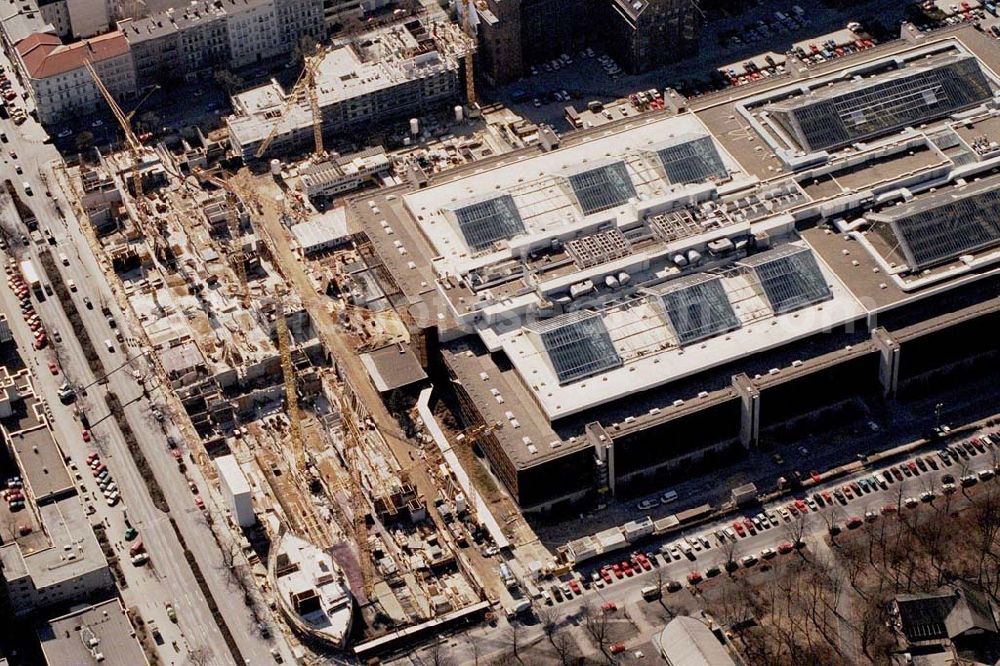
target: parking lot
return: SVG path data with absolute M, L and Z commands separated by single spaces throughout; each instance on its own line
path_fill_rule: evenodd
M 697 55 L 652 71 L 637 75 L 626 75 L 619 65 L 595 48 L 565 55 L 555 60 L 535 65 L 533 74 L 493 92 L 497 99 L 508 104 L 520 115 L 534 122 L 544 122 L 564 132 L 569 127 L 563 115 L 565 106 L 572 103 L 580 112 L 591 101 L 598 101 L 610 108 L 614 120 L 622 117 L 617 107 L 619 102 L 640 91 L 673 87 L 688 96 L 695 96 L 729 85 L 729 81 L 714 71 L 731 63 L 741 63 L 768 50 L 781 54 L 803 40 L 816 40 L 818 36 L 844 29 L 848 23 L 857 21 L 866 29 L 865 21 L 873 25 L 877 16 L 878 32 L 886 25 L 893 32 L 905 16 L 905 5 L 887 0 L 854 3 L 848 9 L 834 9 L 817 0 L 794 3 L 803 11 L 797 14 L 787 3 L 768 0 L 737 15 L 712 20 L 703 31 Z M 610 121 L 599 111 L 598 116 L 590 120 L 597 124 Z M 777 13 L 787 16 L 785 20 L 777 19 Z
M 952 502 L 967 502 L 978 486 L 994 483 L 1000 468 L 1000 432 L 993 430 L 948 443 L 940 449 L 926 452 L 840 480 L 823 485 L 789 499 L 759 507 L 725 521 L 656 540 L 635 551 L 625 551 L 579 565 L 574 573 L 540 588 L 538 604 L 557 605 L 586 597 L 590 592 L 599 595 L 605 612 L 617 611 L 619 597 L 662 584 L 662 592 L 673 593 L 726 572 L 730 573 L 793 554 L 798 549 L 815 549 L 822 539 L 881 520 L 892 520 L 900 512 L 919 511 L 950 496 Z

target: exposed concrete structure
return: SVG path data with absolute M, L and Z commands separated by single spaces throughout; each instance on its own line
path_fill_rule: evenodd
M 426 27 L 414 20 L 402 25 L 394 25 L 368 34 L 346 45 L 335 47 L 324 56 L 316 74 L 316 86 L 324 135 L 364 126 L 370 126 L 437 108 L 457 98 L 460 92 L 459 71 L 461 52 L 451 24 L 433 24 Z M 282 113 L 288 102 L 288 93 L 276 81 L 244 92 L 233 97 L 234 114 L 227 118 L 232 149 L 249 160 L 277 124 L 277 129 L 268 154 L 284 154 L 307 147 L 312 141 L 312 113 L 307 99 L 296 100 Z

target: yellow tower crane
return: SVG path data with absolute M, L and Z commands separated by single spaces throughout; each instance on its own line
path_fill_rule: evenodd
M 250 308 L 250 297 L 243 254 L 242 245 L 239 239 L 238 198 L 233 192 L 227 190 L 227 223 L 230 236 L 229 245 L 230 260 L 240 284 L 241 294 L 241 301 L 244 308 Z
M 122 128 L 130 152 L 133 158 L 133 166 L 132 177 L 135 201 L 135 207 L 139 225 L 143 233 L 147 238 L 151 238 L 154 244 L 154 256 L 158 255 L 162 244 L 159 233 L 155 231 L 151 232 L 149 226 L 142 203 L 144 196 L 141 173 L 142 159 L 144 150 L 141 142 L 135 134 L 131 126 L 131 120 L 138 107 L 126 115 L 119 106 L 110 92 L 105 85 L 91 62 L 87 59 L 84 64 L 94 81 L 95 85 L 109 107 L 116 120 Z M 157 88 L 153 87 L 146 95 L 146 98 Z
M 276 330 L 289 420 L 293 458 L 294 463 L 293 470 L 295 474 L 302 475 L 306 472 L 307 466 L 305 447 L 301 432 L 300 416 L 294 370 L 292 363 L 289 339 L 289 332 L 286 318 L 282 307 L 279 303 L 276 313 Z
M 346 396 L 343 392 L 340 397 L 341 421 L 347 425 L 344 442 L 344 460 L 349 472 L 349 481 L 343 489 L 348 492 L 350 499 L 355 541 L 359 550 L 359 560 L 366 599 L 371 599 L 374 589 L 375 575 L 368 537 L 368 531 L 365 517 L 367 510 L 360 483 L 360 466 L 357 461 L 350 459 L 359 455 L 357 449 L 365 439 L 358 427 L 358 417 L 349 403 Z
M 462 23 L 463 29 L 470 42 L 467 48 L 464 58 L 466 91 L 467 101 L 470 111 L 474 110 L 477 106 L 477 101 L 474 78 L 474 46 L 476 43 L 476 35 L 472 26 L 471 15 L 475 10 L 475 6 L 472 0 L 463 0 L 464 3 L 462 15 L 463 20 Z
M 314 153 L 317 157 L 322 155 L 324 150 L 322 132 L 322 118 L 316 88 L 316 72 L 325 55 L 325 51 L 315 56 L 305 58 L 303 70 L 287 97 L 269 133 L 261 143 L 254 155 L 256 159 L 260 159 L 266 152 L 277 134 L 281 120 L 289 111 L 293 107 L 301 102 L 304 96 L 311 109 L 314 144 Z

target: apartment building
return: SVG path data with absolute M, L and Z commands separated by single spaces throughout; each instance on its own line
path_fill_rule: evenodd
M 11 606 L 17 615 L 23 616 L 80 601 L 114 590 L 112 574 L 66 465 L 63 456 L 47 425 L 35 419 L 15 417 L 19 430 L 9 430 L 10 420 L 0 429 L 7 455 L 16 462 L 23 481 L 26 506 L 16 517 L 16 524 L 3 525 L 4 542 L 0 549 L 0 579 L 5 583 Z M 39 404 L 25 370 L 11 377 L 5 367 L 0 367 L 0 380 L 17 387 L 17 400 L 22 403 L 20 413 L 30 414 Z M 12 535 L 8 532 L 19 526 L 30 528 Z
M 324 32 L 322 0 L 215 0 L 195 3 L 182 9 L 171 9 L 149 17 L 120 22 L 118 27 L 124 34 L 134 54 L 137 80 L 144 86 L 165 78 L 180 76 L 188 78 L 219 68 L 236 69 L 291 53 L 305 35 L 320 40 Z
M 460 58 L 455 54 L 439 51 L 430 35 L 417 20 L 403 25 L 395 25 L 363 35 L 350 44 L 336 48 L 326 54 L 316 73 L 318 100 L 321 111 L 323 133 L 335 133 L 363 126 L 374 126 L 392 119 L 420 113 L 456 99 L 461 91 L 459 79 Z M 283 113 L 289 95 L 276 81 L 233 96 L 234 114 L 227 118 L 232 148 L 247 158 L 253 158 L 261 143 L 279 125 L 270 146 L 270 154 L 283 154 L 304 148 L 312 142 L 312 112 L 307 102 L 300 100 Z
M 40 123 L 51 124 L 75 114 L 88 114 L 97 111 L 104 103 L 92 77 L 84 65 L 90 61 L 111 93 L 119 98 L 133 95 L 136 90 L 135 68 L 127 40 L 119 30 L 71 44 L 63 44 L 57 35 L 49 33 L 35 33 L 17 43 L 15 49 L 18 67 L 22 71 L 35 103 Z
M 231 67 L 238 68 L 278 56 L 288 51 L 287 45 L 273 28 L 278 17 L 275 3 L 270 0 L 225 0 L 222 4 L 227 16 L 227 32 L 229 52 L 229 62 Z
M 696 50 L 702 19 L 701 13 L 694 0 L 613 0 L 609 3 L 607 19 L 604 23 L 606 34 L 603 47 L 628 72 L 637 73 L 658 67 Z
M 641 72 L 686 55 L 695 49 L 701 24 L 701 15 L 694 0 L 486 0 L 477 4 L 479 39 L 480 74 L 494 85 L 501 85 L 524 76 L 525 69 L 531 65 L 591 46 L 607 51 L 629 72 Z
M 68 39 L 83 39 L 108 32 L 111 26 L 111 10 L 109 4 L 106 0 L 39 0 L 38 7 L 45 21 L 52 24 L 56 29 L 59 36 Z

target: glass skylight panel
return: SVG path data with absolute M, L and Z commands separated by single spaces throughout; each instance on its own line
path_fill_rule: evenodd
M 657 299 L 664 314 L 677 335 L 680 345 L 686 345 L 736 329 L 741 325 L 726 294 L 720 276 L 706 274 L 695 274 L 649 288 L 647 291 Z
M 501 196 L 472 203 L 453 209 L 460 230 L 467 244 L 473 251 L 477 252 L 488 248 L 498 241 L 506 240 L 525 232 L 525 227 L 511 195 L 501 195 Z
M 768 301 L 775 315 L 794 311 L 832 298 L 832 292 L 811 250 L 793 245 L 786 245 L 781 247 L 751 256 L 739 263 L 743 266 L 751 269 L 753 279 Z
M 619 161 L 595 168 L 570 174 L 566 176 L 570 186 L 580 205 L 582 212 L 586 215 L 619 206 L 637 195 L 624 163 Z
M 893 247 L 899 246 L 911 270 L 920 270 L 955 260 L 960 256 L 1000 244 L 1000 190 L 993 189 L 960 197 L 945 193 L 924 201 L 919 200 L 872 216 L 876 223 L 876 229 Z
M 673 184 L 683 184 L 722 179 L 728 176 L 728 172 L 710 136 L 689 134 L 669 141 L 652 148 L 663 167 L 667 180 Z
M 614 346 L 600 313 L 580 311 L 529 324 L 525 328 L 537 336 L 549 359 L 561 386 L 620 366 L 622 362 Z
M 888 133 L 901 128 L 926 122 L 987 101 L 993 97 L 991 85 L 973 56 L 941 55 L 902 69 L 846 83 L 838 83 L 830 88 L 770 105 L 766 109 L 796 140 L 804 149 L 814 151 L 835 148 Z

